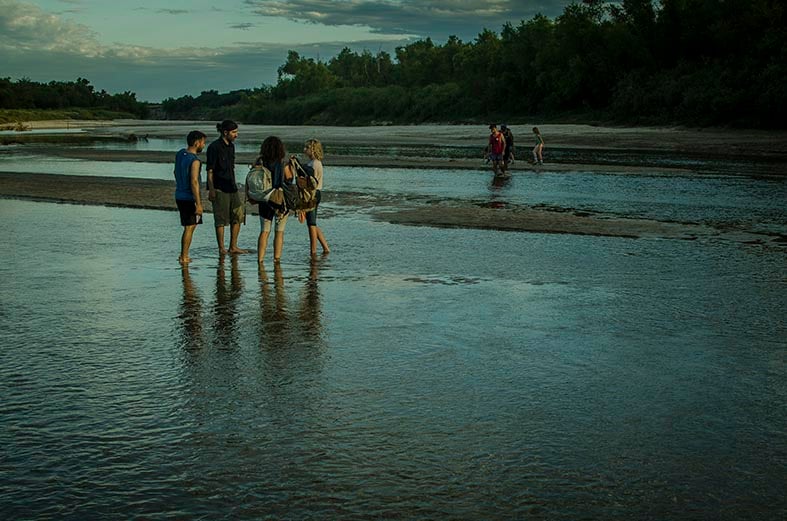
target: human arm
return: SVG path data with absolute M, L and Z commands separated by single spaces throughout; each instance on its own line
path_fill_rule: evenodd
M 216 196 L 214 187 L 213 182 L 213 169 L 209 169 L 207 172 L 208 197 L 210 201 L 214 201 Z
M 214 201 L 216 196 L 215 191 L 213 175 L 217 160 L 217 153 L 213 143 L 208 147 L 207 152 L 206 171 L 207 179 L 208 197 L 210 201 Z
M 313 171 L 315 180 L 317 181 L 317 189 L 323 189 L 323 163 L 319 160 L 315 160 L 312 164 Z
M 196 209 L 195 214 L 198 215 L 203 215 L 203 209 L 201 199 L 199 177 L 201 167 L 201 163 L 199 160 L 195 160 L 191 163 L 190 172 L 190 181 L 192 193 L 194 197 Z
M 291 165 L 288 163 L 284 165 L 283 172 L 285 182 L 289 182 L 290 181 L 294 178 L 294 174 Z

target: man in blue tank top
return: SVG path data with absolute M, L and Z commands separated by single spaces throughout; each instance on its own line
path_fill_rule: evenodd
M 197 155 L 204 149 L 207 135 L 194 129 L 187 136 L 187 147 L 178 151 L 175 160 L 174 174 L 176 182 L 175 199 L 180 215 L 181 224 L 184 228 L 181 240 L 181 251 L 178 261 L 184 265 L 190 263 L 189 250 L 192 240 L 193 233 L 197 225 L 202 223 L 203 210 L 200 192 L 200 177 L 201 163 Z

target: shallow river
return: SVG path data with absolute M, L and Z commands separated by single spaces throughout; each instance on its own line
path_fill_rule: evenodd
M 784 519 L 787 509 L 783 488 L 787 473 L 787 320 L 787 266 L 784 249 L 719 241 L 629 239 L 399 226 L 373 220 L 367 212 L 327 204 L 321 224 L 334 252 L 311 262 L 306 230 L 293 220 L 288 224 L 282 266 L 257 268 L 255 254 L 219 261 L 211 226 L 198 227 L 192 249 L 193 267 L 182 271 L 176 263 L 180 230 L 175 212 L 49 204 L 0 199 L 0 214 L 7 240 L 0 254 L 0 515 L 4 519 L 369 519 Z M 516 176 L 504 186 L 493 186 L 486 172 L 326 169 L 331 189 L 388 193 L 391 199 L 445 197 L 477 202 L 556 205 L 671 220 L 748 223 L 751 228 L 784 230 L 784 182 L 732 177 L 627 176 L 571 173 Z M 134 176 L 169 179 L 168 164 L 26 161 L 15 156 L 0 160 L 0 170 L 116 176 L 135 167 Z M 241 246 L 252 247 L 260 226 L 253 218 L 241 233 Z

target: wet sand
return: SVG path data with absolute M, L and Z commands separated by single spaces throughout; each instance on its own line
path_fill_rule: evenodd
M 770 245 L 778 247 L 787 247 L 787 237 L 777 234 L 765 234 L 742 230 L 724 230 L 701 224 L 668 222 L 645 219 L 635 219 L 558 207 L 529 207 L 506 205 L 498 207 L 480 206 L 471 202 L 448 200 L 437 203 L 412 198 L 406 202 L 382 196 L 376 198 L 349 192 L 336 193 L 326 192 L 323 199 L 325 203 L 350 211 L 368 211 L 375 219 L 403 225 L 485 229 L 522 232 L 568 234 L 631 238 L 655 237 L 680 240 L 716 237 L 743 243 Z M 21 199 L 62 203 L 111 206 L 176 211 L 173 198 L 174 182 L 162 180 L 18 173 L 0 173 L 0 198 Z M 205 211 L 210 213 L 212 209 L 210 202 L 203 195 Z M 257 214 L 256 206 L 247 205 L 248 213 Z
M 445 158 L 424 158 L 403 156 L 394 158 L 364 155 L 346 155 L 326 154 L 325 163 L 339 167 L 374 167 L 383 168 L 387 167 L 421 169 L 491 170 L 490 165 L 485 165 L 481 159 Z M 530 171 L 535 172 L 598 172 L 624 174 L 657 174 L 661 175 L 682 174 L 691 171 L 690 167 L 660 167 L 578 163 L 553 163 L 547 162 L 543 165 L 533 165 L 525 161 L 516 161 L 509 167 L 512 172 Z M 101 161 L 168 163 L 172 162 L 174 154 L 170 152 L 150 151 L 140 151 L 106 150 L 70 148 L 55 148 L 50 155 L 70 159 Z M 236 161 L 238 165 L 250 164 L 255 161 L 257 155 L 250 153 L 236 153 Z

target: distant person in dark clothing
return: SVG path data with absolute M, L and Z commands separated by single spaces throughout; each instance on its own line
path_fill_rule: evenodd
M 209 199 L 213 204 L 214 221 L 218 246 L 220 255 L 228 253 L 235 254 L 249 253 L 239 247 L 237 243 L 241 224 L 245 219 L 245 204 L 238 190 L 234 171 L 235 157 L 235 151 L 234 142 L 238 135 L 238 125 L 230 120 L 226 120 L 216 126 L 221 136 L 209 145 L 207 152 L 207 185 L 209 193 Z M 224 228 L 228 224 L 231 228 L 230 244 L 228 251 L 224 246 Z
M 201 163 L 197 155 L 205 148 L 206 135 L 200 131 L 194 130 L 187 135 L 187 147 L 178 151 L 175 160 L 174 174 L 176 182 L 175 200 L 180 214 L 181 224 L 184 228 L 181 240 L 181 251 L 178 259 L 181 264 L 185 265 L 190 262 L 189 251 L 194 231 L 197 225 L 202 223 L 203 210 L 200 191 L 200 179 Z
M 501 127 L 501 132 L 505 140 L 505 146 L 503 154 L 502 168 L 505 173 L 508 169 L 509 164 L 513 163 L 514 159 L 514 138 L 511 129 L 504 123 Z

